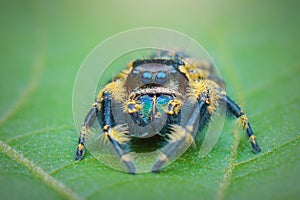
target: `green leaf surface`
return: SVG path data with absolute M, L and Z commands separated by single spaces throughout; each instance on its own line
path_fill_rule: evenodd
M 299 3 L 292 1 L 281 2 L 273 1 L 218 1 L 203 2 L 185 1 L 123 1 L 91 1 L 87 2 L 59 1 L 8 1 L 2 3 L 0 22 L 1 26 L 0 117 L 0 199 L 221 199 L 298 199 L 300 194 L 299 178 L 300 162 L 300 123 L 299 86 L 300 64 L 299 49 L 300 45 L 299 10 Z M 132 175 L 110 169 L 102 164 L 88 153 L 82 162 L 73 161 L 78 134 L 75 129 L 72 114 L 72 89 L 78 68 L 92 48 L 109 36 L 124 30 L 144 26 L 154 26 L 170 28 L 183 32 L 194 38 L 205 47 L 217 64 L 226 82 L 229 95 L 242 105 L 249 117 L 262 149 L 261 154 L 253 154 L 242 129 L 237 126 L 234 120 L 227 120 L 222 135 L 214 149 L 203 159 L 198 159 L 198 153 L 191 149 L 175 162 L 160 172 Z

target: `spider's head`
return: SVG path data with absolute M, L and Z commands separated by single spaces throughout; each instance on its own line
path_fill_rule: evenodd
M 169 87 L 173 88 L 176 86 L 182 86 L 179 84 L 185 82 L 185 78 L 178 70 L 178 66 L 184 65 L 184 62 L 178 59 L 159 59 L 154 59 L 137 60 L 132 63 L 132 69 L 128 76 L 126 82 L 127 88 L 130 92 L 137 88 L 146 87 L 145 85 L 154 85 L 164 87 Z M 186 87 L 183 84 L 182 87 Z

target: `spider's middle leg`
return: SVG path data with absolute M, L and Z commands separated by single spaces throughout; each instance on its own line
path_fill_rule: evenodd
M 75 160 L 80 160 L 84 157 L 85 151 L 85 143 L 86 137 L 90 128 L 93 124 L 98 116 L 100 107 L 100 104 L 96 102 L 97 103 L 94 103 L 92 108 L 87 115 L 82 126 L 80 131 L 80 135 L 78 141 L 78 143 L 75 156 Z
M 237 117 L 238 118 L 239 118 L 242 125 L 246 130 L 247 135 L 249 139 L 252 149 L 255 153 L 259 153 L 261 150 L 261 149 L 257 142 L 254 134 L 247 117 L 246 115 L 238 105 L 226 95 L 223 95 L 222 98 L 223 100 L 226 104 L 228 111 Z

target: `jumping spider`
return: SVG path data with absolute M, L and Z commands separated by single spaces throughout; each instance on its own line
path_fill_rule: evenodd
M 139 59 L 129 63 L 127 69 L 123 71 L 111 82 L 106 85 L 98 94 L 95 102 L 86 117 L 81 129 L 76 153 L 75 160 L 81 160 L 84 155 L 86 138 L 90 128 L 97 120 L 102 131 L 106 139 L 112 146 L 119 158 L 125 165 L 129 173 L 136 173 L 136 167 L 129 155 L 131 148 L 132 141 L 140 138 L 146 140 L 156 137 L 163 142 L 160 148 L 161 153 L 153 164 L 151 169 L 154 171 L 161 169 L 166 162 L 176 156 L 176 149 L 188 140 L 192 140 L 209 122 L 211 116 L 221 104 L 226 105 L 227 110 L 240 120 L 241 124 L 245 129 L 253 150 L 256 154 L 261 150 L 256 140 L 247 117 L 238 105 L 227 96 L 222 86 L 223 81 L 212 73 L 213 69 L 212 65 L 207 62 L 198 61 L 186 56 L 181 56 L 175 53 L 158 52 L 155 56 L 150 57 L 146 59 Z

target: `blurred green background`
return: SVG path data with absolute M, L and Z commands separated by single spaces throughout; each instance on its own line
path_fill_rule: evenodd
M 217 0 L 209 1 L 119 1 L 2 1 L 0 11 L 1 38 L 0 105 L 0 189 L 1 199 L 131 199 L 242 199 L 298 199 L 300 194 L 299 180 L 300 158 L 299 140 L 300 126 L 298 121 L 300 116 L 299 94 L 300 56 L 299 1 L 262 1 L 254 0 L 238 1 L 234 0 L 224 1 Z M 128 29 L 146 26 L 154 26 L 174 29 L 187 34 L 202 44 L 217 64 L 226 82 L 229 95 L 242 105 L 249 116 L 263 151 L 256 155 L 250 152 L 249 144 L 241 129 L 234 125 L 232 120 L 227 121 L 221 138 L 211 153 L 202 160 L 197 157 L 197 152 L 189 151 L 177 161 L 157 174 L 147 174 L 129 175 L 106 167 L 88 154 L 82 162 L 74 163 L 73 158 L 78 136 L 74 126 L 72 114 L 72 90 L 77 70 L 89 52 L 100 42 L 112 35 Z

